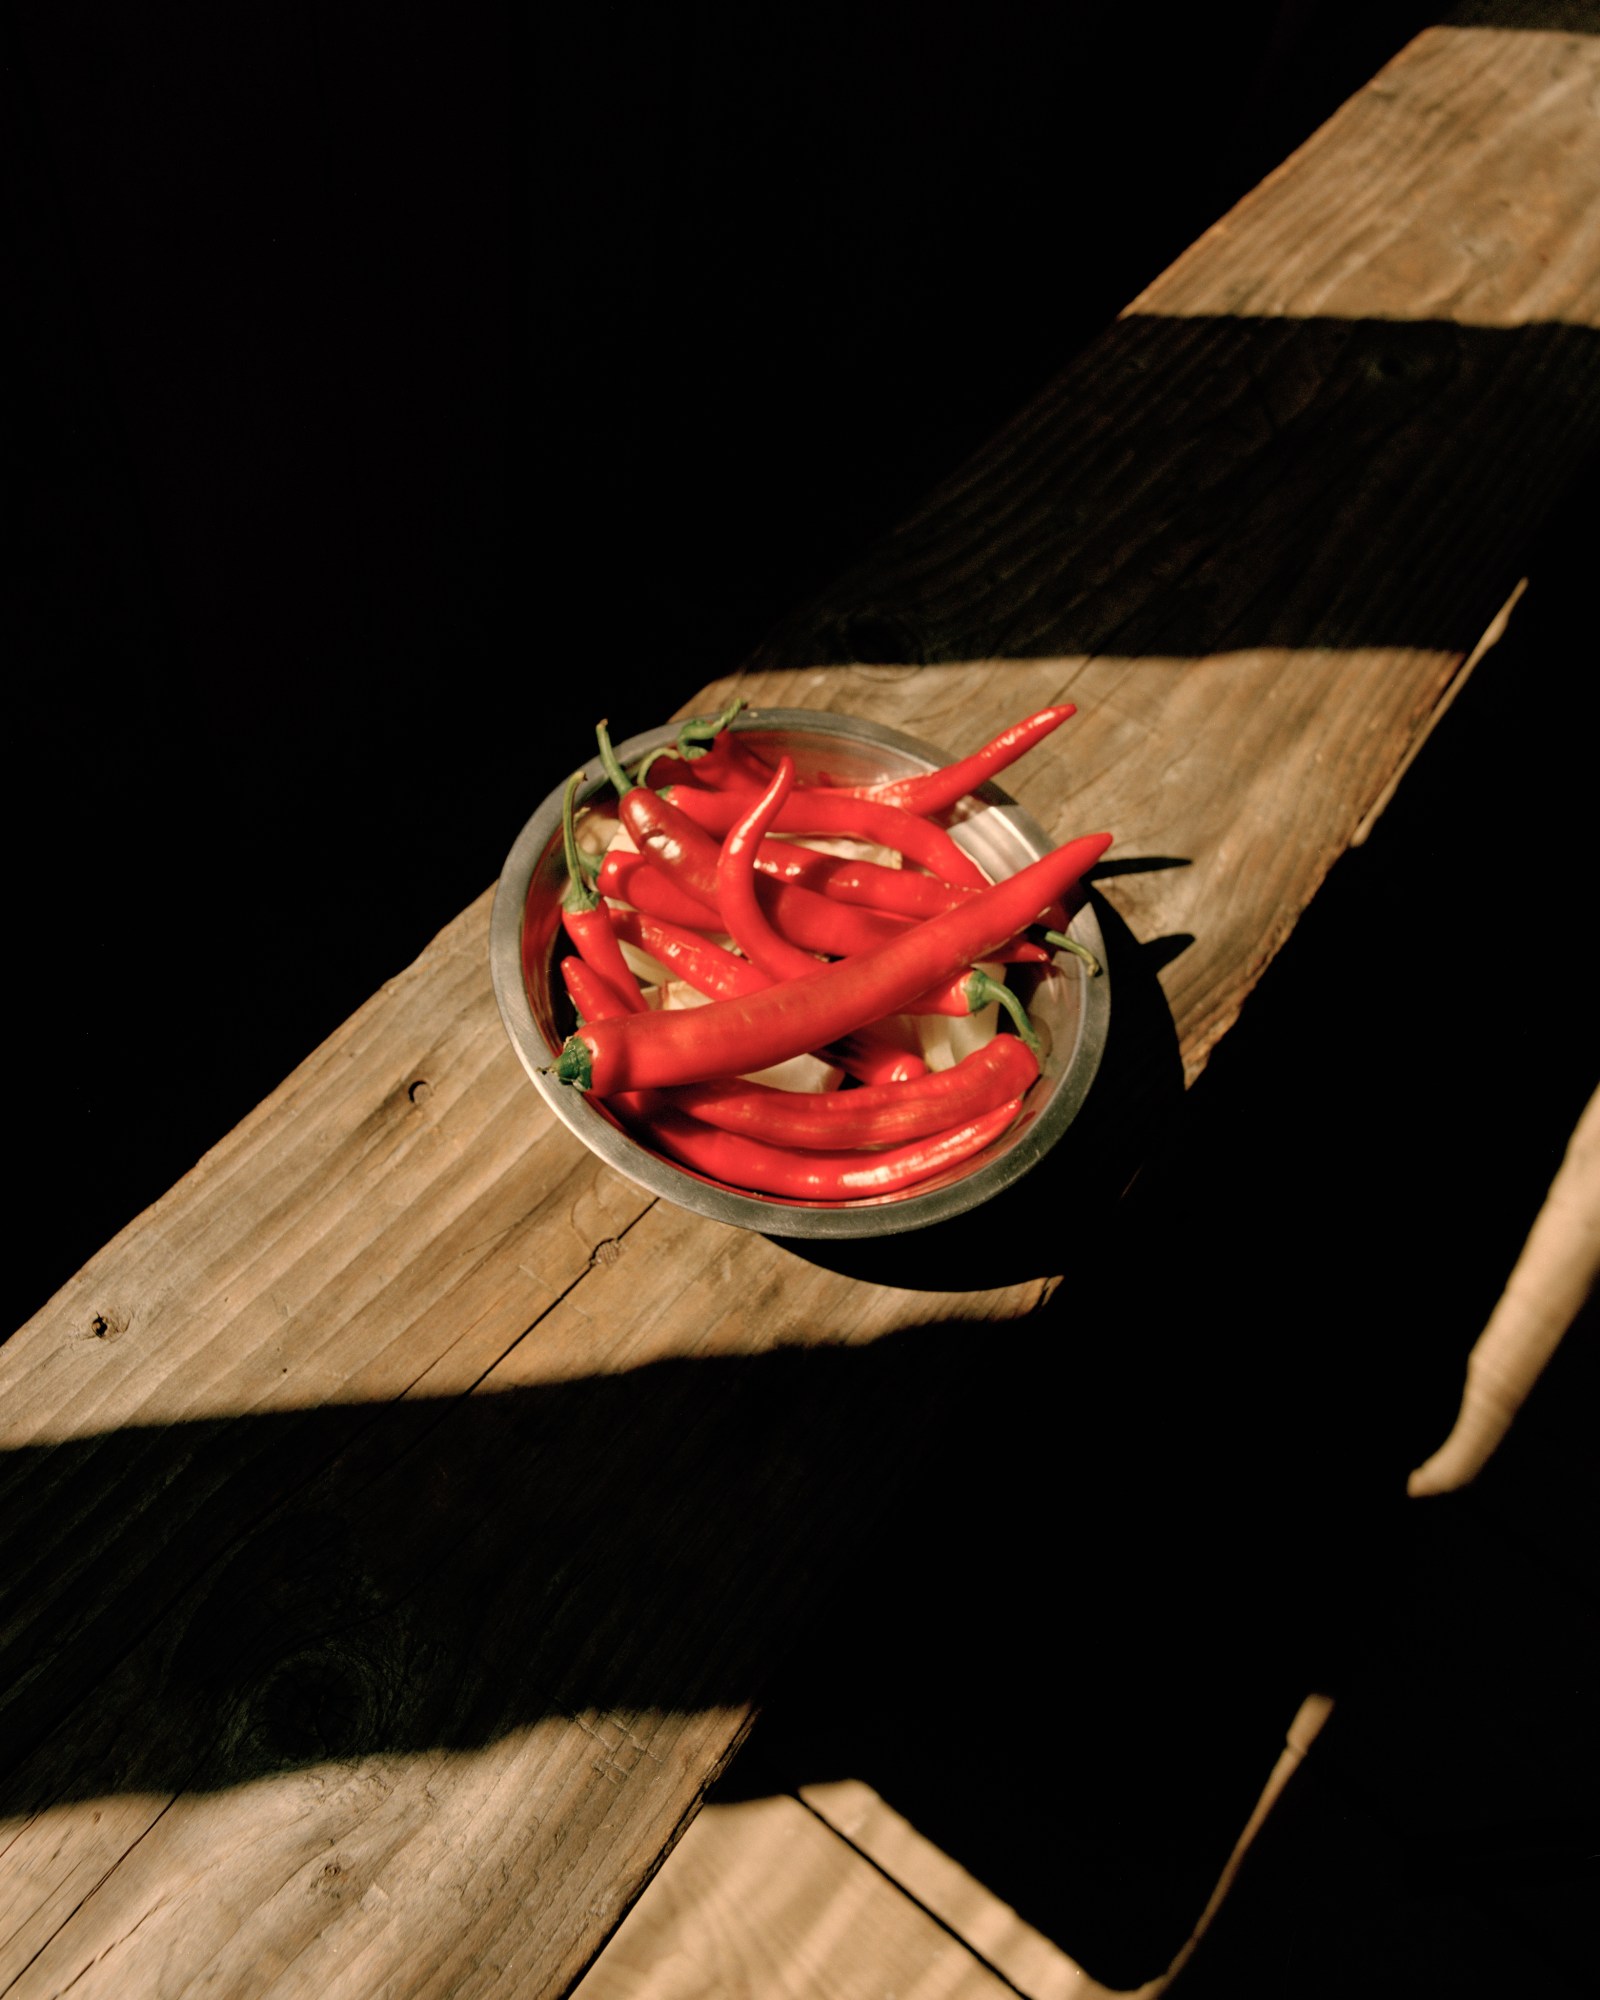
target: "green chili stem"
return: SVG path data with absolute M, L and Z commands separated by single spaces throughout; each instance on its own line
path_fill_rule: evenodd
M 563 798 L 563 846 L 569 881 L 563 897 L 563 909 L 588 912 L 599 907 L 600 898 L 592 887 L 577 844 L 575 828 L 575 795 L 585 773 L 580 769 L 571 775 Z
M 1066 951 L 1084 963 L 1091 978 L 1101 975 L 1102 967 L 1095 954 L 1082 944 L 1065 933 L 1047 930 L 1044 934 L 1046 941 L 1059 949 Z
M 659 745 L 644 756 L 635 767 L 634 783 L 641 787 L 645 785 L 650 769 L 657 760 L 666 756 L 675 756 L 684 761 L 692 761 L 705 755 L 710 743 L 731 724 L 733 720 L 747 705 L 742 697 L 735 697 L 717 716 L 709 718 L 691 718 L 682 725 L 674 742 Z
M 1006 985 L 975 967 L 964 984 L 974 1013 L 992 1002 L 998 1002 L 1009 1014 L 1018 1034 L 1042 1068 L 1044 1059 L 1042 1048 L 1020 997 Z
M 729 726 L 746 705 L 743 697 L 735 697 L 716 717 L 687 720 L 679 730 L 676 741 L 677 754 L 688 762 L 706 754 L 706 747 Z
M 606 774 L 618 793 L 619 798 L 624 797 L 634 786 L 617 757 L 608 732 L 608 721 L 602 720 L 595 726 L 602 764 Z
M 542 1073 L 554 1073 L 559 1081 L 575 1086 L 584 1091 L 590 1090 L 592 1080 L 592 1065 L 588 1048 L 575 1034 L 566 1040 L 555 1064 Z

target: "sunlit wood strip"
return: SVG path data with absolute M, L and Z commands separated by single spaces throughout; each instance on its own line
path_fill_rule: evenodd
M 1015 1991 L 793 1798 L 777 1798 L 709 1808 L 699 1819 L 576 1991 L 579 2000 L 698 2000 L 706 1994 L 759 1994 L 763 2000 L 883 2000 L 1001 2000 Z

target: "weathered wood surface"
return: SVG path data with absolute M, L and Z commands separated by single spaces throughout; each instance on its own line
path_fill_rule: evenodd
M 582 1983 L 583 2000 L 695 2000 L 706 1994 L 760 1994 L 774 2000 L 881 2000 L 886 1993 L 912 2000 L 1001 2000 L 1016 1990 L 797 1800 L 777 1797 L 709 1808 L 703 1813 Z
M 1027 2000 L 1103 2000 L 1106 1990 L 955 1861 L 927 1840 L 866 1783 L 846 1779 L 802 1788 L 801 1801 L 893 1882 L 983 1957 Z M 649 1893 L 637 1908 L 649 1909 Z
M 658 1864 L 740 1734 L 840 1542 L 886 1486 L 978 1327 L 1018 1322 L 1053 1290 L 1065 1252 L 1053 1231 L 1002 1226 L 832 1268 L 657 1205 L 600 1170 L 544 1115 L 503 1041 L 487 978 L 485 897 L 9 1342 L 0 1358 L 5 1609 L 0 1629 L 0 1990 L 22 1995 L 559 1993 L 584 1968 Z M 1598 45 L 1580 35 L 1429 31 L 1186 257 L 870 564 L 780 632 L 739 683 L 750 699 L 857 711 L 958 747 L 1063 692 L 1083 711 L 1017 774 L 1015 793 L 1057 832 L 1109 825 L 1135 869 L 1102 882 L 1118 1005 L 1098 1116 L 1118 1145 L 1032 1176 L 1024 1217 L 1115 1190 L 1185 1075 L 1193 1077 L 1449 690 L 1542 513 L 1600 437 Z
M 799 1795 L 712 1806 L 695 1819 L 661 1871 L 581 1983 L 582 2000 L 673 2000 L 676 1995 L 760 1992 L 778 1999 L 892 1992 L 994 1990 L 987 1967 L 1025 2000 L 1154 2000 L 1170 1986 L 1176 1965 L 1131 1989 L 1109 1987 L 1089 1975 L 858 1779 L 803 1786 Z M 1285 1746 L 1196 1930 L 1203 1930 L 1256 1835 L 1326 1719 L 1330 1703 L 1314 1696 L 1297 1713 Z

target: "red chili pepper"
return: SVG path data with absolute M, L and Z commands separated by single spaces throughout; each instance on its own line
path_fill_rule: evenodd
M 772 983 L 754 964 L 676 922 L 662 920 L 643 910 L 613 910 L 612 919 L 617 935 L 650 955 L 687 984 L 713 998 L 728 998 L 761 990 Z
M 910 920 L 864 907 L 840 904 L 798 885 L 782 884 L 772 901 L 771 916 L 774 927 L 794 945 L 805 951 L 838 954 L 865 951 L 911 928 Z M 667 921 L 695 928 L 707 928 L 710 909 L 638 855 L 615 850 L 607 854 L 599 871 L 599 887 L 603 895 L 635 906 Z
M 784 755 L 769 786 L 724 838 L 717 877 L 722 921 L 741 952 L 773 980 L 803 978 L 817 969 L 819 961 L 777 934 L 761 905 L 753 862 L 767 826 L 794 785 L 793 760 Z M 926 1074 L 926 1063 L 918 1052 L 906 1046 L 900 1030 L 889 1024 L 873 1023 L 860 1028 L 833 1051 L 844 1068 L 869 1084 L 904 1083 Z M 783 886 L 773 883 L 768 891 L 775 903 L 784 896 Z
M 895 868 L 868 861 L 835 856 L 792 840 L 763 839 L 755 857 L 756 870 L 781 882 L 798 884 L 846 903 L 858 904 L 915 918 L 941 913 L 977 890 L 944 883 L 914 869 Z
M 709 911 L 715 912 L 718 844 L 660 794 L 631 782 L 616 757 L 604 720 L 596 728 L 603 767 L 619 794 L 618 815 L 642 856 Z
M 844 903 L 913 918 L 939 914 L 978 892 L 973 888 L 942 883 L 915 869 L 893 868 L 863 860 L 835 857 L 794 840 L 762 840 L 756 855 L 755 868 L 778 881 L 797 884 Z M 1051 954 L 1044 946 L 1020 938 L 990 955 L 1011 962 L 1047 962 Z
M 771 768 L 738 733 L 730 729 L 719 739 L 705 759 L 695 765 L 691 773 L 692 781 L 703 786 L 719 786 L 733 781 L 760 789 L 771 777 Z
M 570 778 L 563 800 L 563 841 L 569 880 L 562 901 L 562 923 L 578 954 L 612 986 L 631 1011 L 645 1011 L 645 1003 L 637 983 L 622 956 L 607 908 L 599 896 L 588 886 L 576 842 L 574 822 L 575 793 L 583 775 L 580 770 Z
M 1015 1119 L 1021 1097 L 938 1134 L 880 1152 L 791 1150 L 708 1126 L 666 1104 L 650 1103 L 640 1127 L 649 1144 L 698 1173 L 731 1186 L 801 1200 L 836 1201 L 883 1195 L 925 1181 L 972 1156 L 999 1137 Z
M 689 719 L 680 726 L 673 744 L 661 746 L 645 755 L 635 768 L 634 783 L 643 787 L 649 773 L 663 760 L 670 760 L 669 781 L 692 778 L 694 764 L 703 764 L 708 781 L 717 782 L 715 774 L 726 766 L 736 749 L 736 741 L 729 726 L 746 705 L 742 697 L 735 697 L 714 717 Z
M 804 977 L 817 970 L 817 958 L 790 943 L 774 930 L 758 900 L 757 877 L 753 864 L 767 828 L 792 790 L 795 774 L 793 760 L 785 754 L 767 788 L 730 827 L 720 850 L 717 882 L 718 902 L 724 925 L 741 952 L 775 980 Z
M 587 1021 L 615 1018 L 629 1010 L 625 1001 L 593 967 L 575 955 L 568 955 L 560 961 L 559 970 L 569 997 L 580 1020 Z
M 989 886 L 982 872 L 942 827 L 896 806 L 839 792 L 796 788 L 774 820 L 775 829 L 791 833 L 862 838 L 893 849 L 943 881 L 982 889 Z M 707 832 L 721 839 L 757 794 L 757 787 L 736 782 L 715 790 L 674 784 L 663 795 Z
M 612 848 L 601 862 L 598 878 L 599 893 L 613 901 L 625 903 L 671 923 L 692 928 L 721 924 L 704 902 L 686 891 L 639 854 Z
M 1050 706 L 1016 723 L 974 753 L 936 771 L 857 787 L 839 788 L 844 795 L 890 803 L 922 816 L 947 811 L 997 772 L 1013 762 L 1076 712 L 1074 703 Z
M 730 830 L 723 843 L 718 876 L 718 895 L 725 926 L 741 952 L 775 980 L 804 977 L 816 969 L 816 960 L 793 947 L 774 932 L 759 904 L 752 862 L 766 830 L 792 792 L 795 773 L 792 759 L 785 755 L 766 791 Z M 1039 1053 L 1032 1028 L 1018 995 L 977 968 L 967 968 L 955 978 L 917 997 L 901 1012 L 969 1017 L 996 1001 L 1009 1012 L 1020 1037 Z
M 713 911 L 718 909 L 719 842 L 665 796 L 630 783 L 613 750 L 605 722 L 596 726 L 602 762 L 620 795 L 619 815 L 644 859 L 651 862 L 682 891 Z M 842 922 L 819 893 L 787 884 L 774 904 L 774 920 L 781 933 L 800 950 L 834 955 L 864 949 L 892 934 L 897 927 L 886 914 L 860 910 Z M 643 906 L 677 921 L 697 921 L 660 906 L 659 899 Z
M 871 1087 L 899 1087 L 918 1080 L 929 1073 L 926 1063 L 918 1052 L 895 1042 L 892 1029 L 872 1024 L 849 1035 L 843 1036 L 815 1051 L 825 1061 L 834 1063 L 864 1085 Z
M 997 1003 L 1008 1013 L 1019 1037 L 1039 1056 L 1041 1052 L 1029 1018 L 1019 996 L 1007 986 L 979 968 L 973 967 L 952 980 L 943 982 L 909 1003 L 902 1011 L 914 1015 L 938 1015 L 962 1017 L 980 1013 L 985 1006 Z
M 697 990 L 715 999 L 735 998 L 766 989 L 774 983 L 754 963 L 674 922 L 662 921 L 643 911 L 613 910 L 612 919 L 618 935 L 646 951 Z M 865 1084 L 874 1085 L 914 1081 L 927 1073 L 926 1063 L 917 1052 L 898 1043 L 892 1031 L 869 1028 L 811 1052 Z
M 921 1079 L 827 1095 L 783 1090 L 740 1080 L 712 1081 L 682 1086 L 666 1094 L 675 1108 L 721 1130 L 805 1150 L 900 1144 L 935 1135 L 1021 1097 L 1040 1072 L 1033 1052 L 1016 1036 L 998 1035 L 948 1070 L 926 1073 Z
M 561 1080 L 601 1094 L 748 1073 L 830 1042 L 895 1012 L 1017 934 L 1066 893 L 1110 845 L 1110 834 L 1093 834 L 1066 844 L 953 910 L 927 920 L 888 942 L 745 998 L 716 1002 L 691 1012 L 640 1014 L 587 1027 L 568 1039 L 553 1070 Z

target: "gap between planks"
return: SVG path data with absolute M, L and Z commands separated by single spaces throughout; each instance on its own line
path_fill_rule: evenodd
M 705 1807 L 575 1990 L 574 2000 L 696 2000 L 707 1992 L 738 1992 L 756 2000 L 869 2000 L 890 1992 L 902 2000 L 995 2000 L 1008 1993 L 1026 2000 L 1156 2000 L 1191 1956 L 1224 1900 L 1247 1853 L 1332 1710 L 1329 1698 L 1314 1693 L 1300 1706 L 1268 1779 L 1185 1946 L 1166 1970 L 1132 1990 L 1106 1987 L 913 1826 L 866 1784 L 853 1779 L 800 1787 L 797 1794 Z

